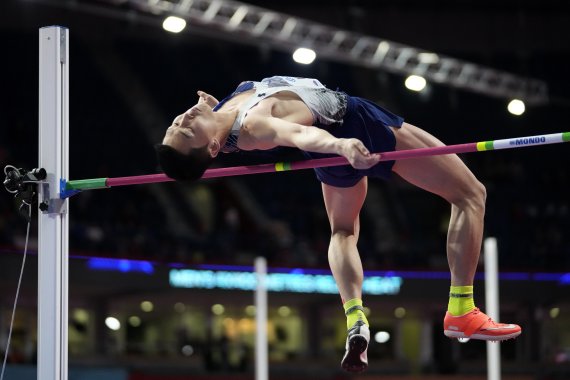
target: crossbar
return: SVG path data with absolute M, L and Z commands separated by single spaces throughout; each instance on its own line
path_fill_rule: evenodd
M 417 158 L 440 155 L 465 153 L 517 148 L 566 142 L 570 141 L 570 132 L 548 134 L 469 143 L 432 147 L 386 152 L 380 153 L 380 161 L 388 161 Z M 256 174 L 324 167 L 348 165 L 349 163 L 345 157 L 333 157 L 307 160 L 287 163 L 287 162 L 209 169 L 202 175 L 203 179 Z M 175 181 L 162 173 L 147 175 L 108 178 L 101 178 L 67 181 L 62 186 L 62 199 L 78 191 L 107 188 L 121 186 L 157 183 Z

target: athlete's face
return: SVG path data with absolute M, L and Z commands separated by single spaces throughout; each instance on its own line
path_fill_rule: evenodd
M 194 106 L 182 114 L 178 115 L 173 121 L 171 125 L 167 130 L 162 143 L 170 146 L 182 153 L 186 153 L 192 148 L 200 148 L 209 144 L 213 135 L 214 129 L 214 116 L 211 107 L 204 103 L 199 103 Z

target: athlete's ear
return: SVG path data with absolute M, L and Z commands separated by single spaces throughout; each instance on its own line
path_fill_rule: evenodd
M 211 157 L 214 158 L 217 156 L 221 148 L 220 142 L 215 138 L 213 138 L 210 142 L 207 147 L 207 149 Z

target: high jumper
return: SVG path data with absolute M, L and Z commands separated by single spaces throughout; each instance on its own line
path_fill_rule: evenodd
M 416 186 L 444 198 L 452 205 L 447 241 L 447 254 L 451 277 L 448 308 L 443 321 L 444 334 L 450 337 L 500 341 L 517 337 L 521 332 L 520 325 L 495 322 L 475 306 L 473 298 L 473 284 L 482 242 L 486 194 L 485 188 L 456 154 L 429 156 L 418 159 L 387 161 L 378 152 L 404 151 L 418 149 L 444 149 L 444 144 L 426 131 L 405 122 L 403 118 L 365 99 L 329 89 L 316 79 L 275 76 L 263 80 L 242 82 L 235 91 L 220 102 L 212 95 L 198 90 L 198 103 L 174 118 L 162 141 L 156 148 L 159 161 L 166 175 L 177 180 L 198 180 L 219 154 L 239 151 L 266 150 L 281 146 L 298 148 L 313 160 L 341 155 L 350 165 L 314 168 L 320 182 L 331 229 L 331 236 L 328 252 L 329 264 L 338 287 L 347 321 L 346 351 L 341 361 L 342 368 L 351 372 L 364 371 L 368 365 L 367 354 L 370 332 L 362 301 L 363 270 L 357 246 L 360 229 L 360 212 L 367 194 L 368 177 L 387 179 L 394 173 Z

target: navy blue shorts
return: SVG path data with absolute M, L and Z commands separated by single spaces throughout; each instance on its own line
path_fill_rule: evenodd
M 319 125 L 318 127 L 326 130 L 337 138 L 356 138 L 362 141 L 371 153 L 394 151 L 396 142 L 395 137 L 390 127 L 401 127 L 404 121 L 402 117 L 398 116 L 366 99 L 348 96 L 347 103 L 347 110 L 342 124 L 334 124 L 329 126 Z M 319 180 L 326 184 L 337 187 L 351 187 L 355 185 L 365 176 L 386 179 L 390 178 L 394 161 L 384 161 L 371 168 L 362 170 L 356 169 L 349 165 L 321 168 L 314 169 Z M 304 152 L 307 157 L 314 158 L 332 157 L 336 155 Z

